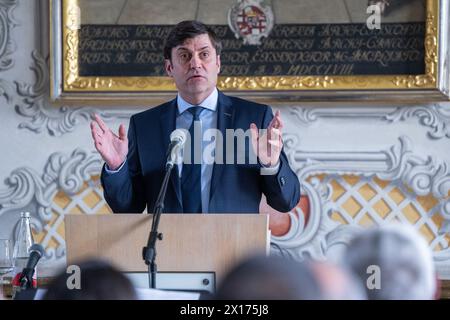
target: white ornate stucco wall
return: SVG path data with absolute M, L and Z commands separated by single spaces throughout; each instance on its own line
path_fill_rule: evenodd
M 353 105 L 327 103 L 311 105 L 293 102 L 292 105 L 277 105 L 285 121 L 285 146 L 292 165 L 301 180 L 304 194 L 308 196 L 310 208 L 306 220 L 300 209 L 291 214 L 291 226 L 288 233 L 272 238 L 285 252 L 299 259 L 307 255 L 318 259 L 339 258 L 339 252 L 357 228 L 399 220 L 413 224 L 427 239 L 435 252 L 435 260 L 442 278 L 450 278 L 449 220 L 450 158 L 450 104 L 401 106 L 397 105 Z M 49 78 L 48 63 L 48 3 L 37 0 L 0 0 L 0 147 L 1 152 L 0 181 L 0 238 L 11 237 L 20 211 L 26 209 L 32 212 L 35 235 L 45 245 L 48 256 L 45 264 L 50 265 L 64 263 L 65 244 L 62 223 L 65 214 L 69 212 L 88 214 L 107 211 L 98 184 L 101 161 L 92 144 L 89 129 L 89 116 L 94 111 L 98 112 L 113 129 L 121 123 L 127 123 L 129 116 L 142 109 L 129 107 L 110 107 L 52 106 L 48 99 Z

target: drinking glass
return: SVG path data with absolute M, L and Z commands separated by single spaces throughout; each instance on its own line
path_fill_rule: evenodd
M 10 292 L 10 282 L 11 278 L 4 278 L 7 274 L 13 271 L 13 261 L 11 251 L 11 244 L 9 239 L 0 239 L 0 299 L 7 298 Z
M 0 284 L 3 284 L 3 276 L 13 271 L 13 264 L 11 252 L 11 247 L 10 240 L 8 239 L 0 239 Z

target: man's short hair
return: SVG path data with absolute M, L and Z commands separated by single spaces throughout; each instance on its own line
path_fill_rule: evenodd
M 171 31 L 167 37 L 164 47 L 164 58 L 171 60 L 171 55 L 172 49 L 183 44 L 187 40 L 203 34 L 208 34 L 210 40 L 216 51 L 217 56 L 221 54 L 222 47 L 221 43 L 216 34 L 211 28 L 204 24 L 198 21 L 189 20 L 187 21 L 183 21 L 177 24 Z
M 137 294 L 130 280 L 111 264 L 109 262 L 97 259 L 83 260 L 76 264 L 80 269 L 80 288 L 69 289 L 68 284 L 72 275 L 64 270 L 51 282 L 43 298 L 45 300 L 132 300 L 137 299 Z
M 397 223 L 363 231 L 351 241 L 344 256 L 343 262 L 359 277 L 366 289 L 369 300 L 400 300 L 433 299 L 436 291 L 436 283 L 432 252 L 422 235 L 411 226 Z M 371 275 L 368 269 L 371 265 L 378 267 L 380 278 L 380 288 L 369 288 L 367 281 Z
M 308 264 L 291 260 L 276 256 L 271 256 L 267 257 L 258 255 L 244 259 L 232 268 L 222 281 L 213 299 L 222 300 L 313 300 L 324 298 L 321 291 L 320 286 Z

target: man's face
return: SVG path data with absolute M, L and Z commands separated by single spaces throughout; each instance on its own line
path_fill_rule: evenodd
M 218 74 L 220 70 L 220 56 L 216 55 L 216 51 L 211 42 L 208 34 L 202 34 L 192 38 L 186 39 L 184 43 L 172 49 L 172 56 L 171 60 L 166 60 L 165 65 L 166 71 L 169 76 L 173 77 L 177 88 L 181 96 L 190 103 L 199 103 L 209 96 L 216 86 L 217 82 Z

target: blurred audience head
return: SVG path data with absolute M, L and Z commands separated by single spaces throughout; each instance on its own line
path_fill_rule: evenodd
M 393 224 L 363 231 L 352 240 L 344 256 L 343 262 L 357 275 L 364 287 L 370 300 L 400 300 L 433 299 L 436 293 L 436 281 L 432 253 L 423 237 L 410 225 Z
M 329 300 L 366 300 L 367 296 L 364 288 L 357 277 L 344 268 L 329 262 L 311 262 L 310 264 L 313 272 L 320 285 L 322 293 L 324 299 Z
M 65 270 L 54 279 L 50 284 L 43 298 L 45 300 L 131 300 L 137 298 L 135 290 L 131 282 L 123 274 L 110 264 L 104 261 L 98 260 L 87 260 L 76 264 L 80 269 L 80 289 L 75 288 L 70 289 L 67 283 L 74 284 L 73 273 L 67 273 Z
M 323 299 L 319 284 L 315 278 L 308 264 L 286 259 L 278 256 L 255 256 L 244 260 L 236 266 L 227 274 L 218 288 L 216 294 L 213 298 L 221 300 L 285 300 L 306 300 Z

